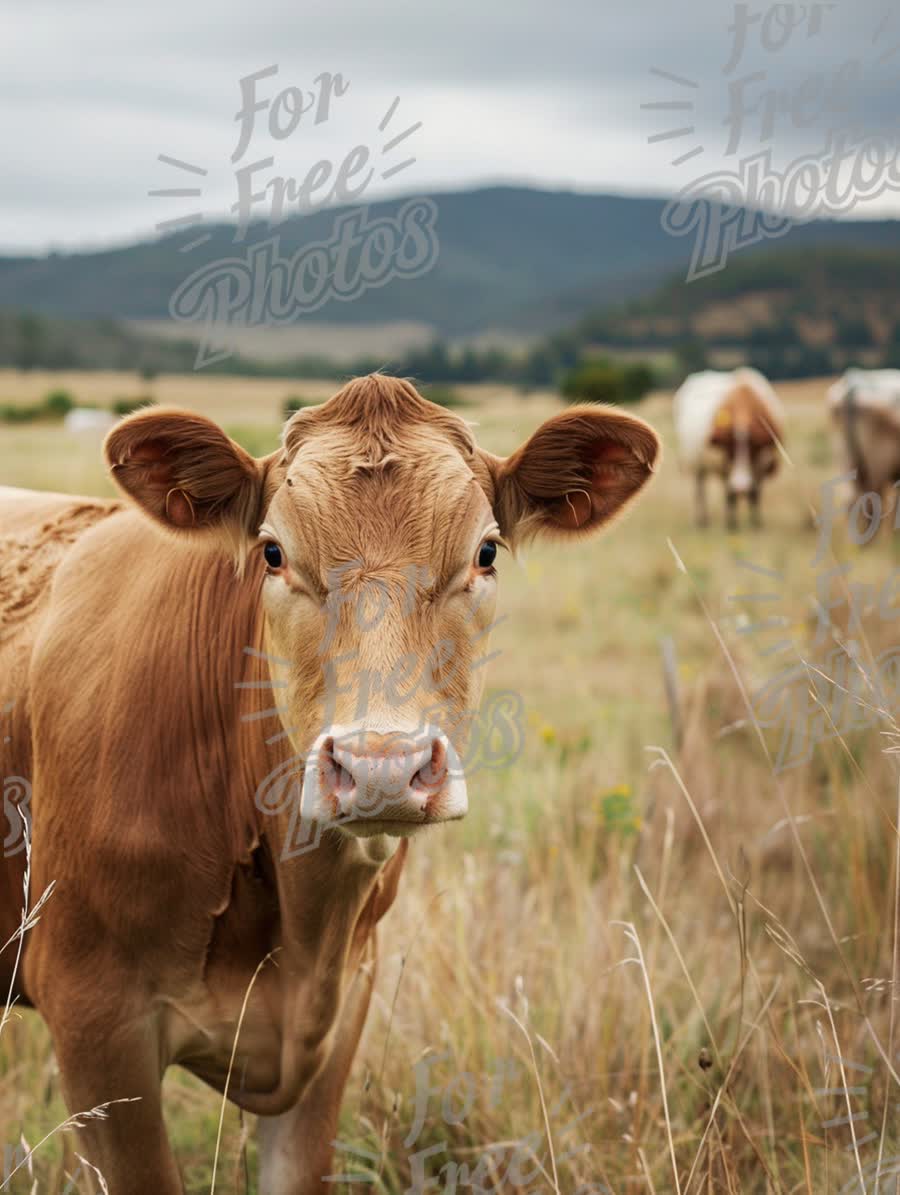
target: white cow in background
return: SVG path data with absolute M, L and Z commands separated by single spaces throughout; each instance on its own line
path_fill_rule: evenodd
M 721 477 L 725 483 L 727 527 L 733 530 L 737 525 L 737 504 L 740 497 L 747 498 L 753 525 L 760 526 L 759 500 L 762 481 L 777 471 L 784 417 L 782 404 L 768 380 L 752 368 L 740 368 L 733 371 L 704 371 L 690 375 L 674 395 L 674 415 L 679 454 L 684 466 L 694 473 L 696 481 L 696 510 L 698 526 L 708 525 L 708 515 L 705 494 L 705 480 L 708 473 Z
M 74 434 L 93 433 L 102 437 L 118 422 L 118 417 L 108 412 L 96 408 L 82 407 L 75 407 L 64 416 L 64 428 L 66 432 Z

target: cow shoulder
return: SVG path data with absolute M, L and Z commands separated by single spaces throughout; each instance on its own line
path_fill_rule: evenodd
M 251 607 L 229 560 L 176 543 L 136 512 L 127 509 L 84 534 L 60 566 L 33 655 L 31 668 L 35 787 L 36 882 L 65 884 L 79 893 L 84 925 L 121 941 L 140 935 L 146 959 L 172 950 L 171 925 L 179 925 L 179 943 L 188 954 L 203 956 L 212 918 L 227 904 L 235 866 L 254 843 L 252 796 L 239 805 L 235 790 L 244 778 L 240 765 L 240 692 L 235 689 L 244 646 L 249 642 Z

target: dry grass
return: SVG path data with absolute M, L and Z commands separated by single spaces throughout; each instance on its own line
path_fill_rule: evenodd
M 345 1101 L 336 1171 L 377 1175 L 376 1182 L 328 1189 L 402 1192 L 415 1181 L 417 1151 L 433 1147 L 434 1190 L 577 1191 L 710 1193 L 876 1191 L 872 1168 L 900 1154 L 897 1034 L 892 1022 L 897 872 L 897 772 L 889 721 L 818 744 L 807 761 L 776 776 L 766 755 L 780 746 L 777 728 L 757 737 L 744 696 L 802 657 L 824 666 L 829 647 L 813 648 L 817 576 L 811 508 L 832 468 L 824 426 L 821 382 L 785 387 L 792 461 L 765 497 L 766 530 L 727 537 L 719 525 L 703 535 L 691 526 L 691 488 L 675 466 L 667 395 L 654 395 L 642 408 L 669 446 L 661 476 L 634 515 L 594 545 L 535 550 L 500 571 L 503 612 L 489 694 L 513 689 L 524 698 L 524 735 L 518 759 L 471 778 L 468 820 L 416 843 L 397 903 L 384 924 L 381 976 Z M 65 1116 L 46 1032 L 35 1016 L 25 1013 L 5 1027 L 0 1044 L 0 1141 L 38 1140 Z M 2 480 L 103 493 L 105 485 L 91 439 L 66 444 L 57 428 L 0 430 Z M 289 384 L 160 378 L 157 396 L 205 409 L 261 450 Z M 174 1072 L 166 1080 L 168 1115 L 190 1192 L 207 1192 L 218 1123 L 218 1097 Z M 497 452 L 508 451 L 557 405 L 549 394 L 525 400 L 491 390 L 475 396 L 480 441 Z M 853 565 L 853 580 L 881 584 L 895 564 L 889 535 L 862 553 L 838 536 L 837 553 Z M 57 1136 L 34 1161 L 41 1191 L 60 1192 L 77 1165 L 74 1141 Z M 230 1108 L 225 1119 L 216 1191 L 244 1191 L 239 1117 Z M 672 636 L 677 653 L 683 736 L 673 743 L 660 662 L 660 637 Z M 894 646 L 894 624 L 874 608 L 854 633 L 863 658 Z M 428 1082 L 427 1119 L 416 1134 L 417 1083 Z M 740 566 L 739 555 L 782 574 L 776 579 Z M 776 614 L 786 625 L 753 632 L 753 623 Z M 731 599 L 749 592 L 778 594 L 768 603 Z M 770 656 L 764 650 L 788 636 L 792 646 Z M 876 1189 L 894 1194 L 896 1178 L 883 1178 Z M 88 386 L 114 385 L 98 374 Z

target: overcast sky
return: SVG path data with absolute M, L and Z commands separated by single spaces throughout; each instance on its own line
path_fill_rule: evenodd
M 364 194 L 420 193 L 502 180 L 594 191 L 672 194 L 717 170 L 737 171 L 740 160 L 771 148 L 781 169 L 801 154 L 821 154 L 829 129 L 851 128 L 860 142 L 895 125 L 900 99 L 900 13 L 881 0 L 843 0 L 833 5 L 750 5 L 750 15 L 778 11 L 750 25 L 740 60 L 732 65 L 737 5 L 710 0 L 678 5 L 668 0 L 544 0 L 456 0 L 451 4 L 420 0 L 151 0 L 0 0 L 5 35 L 0 42 L 0 100 L 4 137 L 0 246 L 18 251 L 115 243 L 152 233 L 159 222 L 200 212 L 205 220 L 225 217 L 237 197 L 236 169 L 272 155 L 275 163 L 254 175 L 259 188 L 276 176 L 301 180 L 320 158 L 332 163 L 332 177 L 354 146 L 367 146 L 371 161 L 352 177 L 372 176 Z M 308 97 L 322 72 L 339 73 L 348 85 L 317 126 L 311 106 L 289 137 L 273 141 L 266 129 L 272 106 L 259 112 L 248 147 L 237 164 L 230 161 L 238 141 L 242 78 L 276 64 L 279 72 L 257 83 L 257 100 L 271 102 L 283 88 L 299 88 Z M 738 144 L 728 156 L 729 82 L 757 72 L 761 77 L 744 84 L 745 106 L 760 105 L 741 125 Z M 853 214 L 900 213 L 900 184 L 882 170 L 888 188 L 878 200 L 856 203 Z M 774 88 L 783 98 L 767 137 L 760 98 Z M 150 196 L 149 190 L 200 189 L 200 196 Z M 206 171 L 203 175 L 158 160 L 160 154 Z M 277 110 L 284 128 L 294 91 Z M 422 126 L 391 148 L 383 148 L 419 121 Z M 783 22 L 804 13 L 804 23 L 791 30 Z M 679 108 L 641 108 L 654 103 L 679 103 Z M 327 197 L 327 183 L 313 193 L 318 202 Z M 650 137 L 689 130 L 652 143 Z M 378 128 L 399 97 L 383 132 Z

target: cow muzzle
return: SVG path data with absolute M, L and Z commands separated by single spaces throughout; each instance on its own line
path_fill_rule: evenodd
M 384 733 L 336 728 L 318 737 L 306 760 L 303 785 L 302 808 L 304 816 L 362 837 L 383 834 L 409 836 L 425 826 L 463 817 L 468 809 L 466 785 L 456 752 L 445 735 L 432 727 L 412 734 L 401 732 Z
M 742 461 L 735 464 L 728 477 L 727 488 L 734 495 L 747 495 L 754 489 L 754 479 L 752 471 L 748 463 Z

